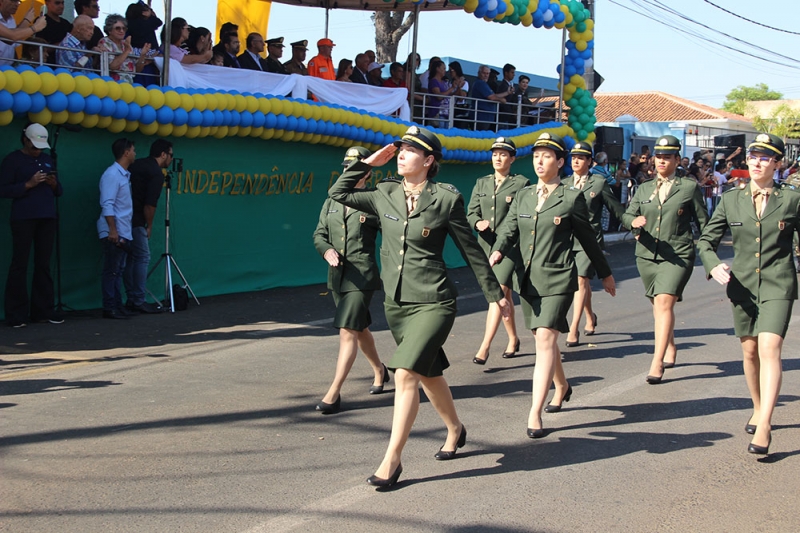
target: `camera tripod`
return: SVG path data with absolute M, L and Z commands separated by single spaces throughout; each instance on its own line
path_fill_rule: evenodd
M 163 260 L 165 271 L 165 295 L 164 300 L 169 303 L 170 312 L 175 313 L 175 307 L 172 268 L 174 267 L 188 292 L 197 304 L 201 305 L 177 263 L 172 253 L 170 253 L 170 222 L 171 182 L 172 172 L 168 170 L 165 180 L 166 187 L 165 210 L 165 251 L 148 273 L 147 279 L 156 271 Z M 157 301 L 159 300 L 148 288 L 147 293 Z

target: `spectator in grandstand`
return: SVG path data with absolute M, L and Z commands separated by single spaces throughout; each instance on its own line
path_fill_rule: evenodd
M 589 174 L 597 174 L 604 178 L 610 186 L 614 186 L 616 184 L 616 180 L 608 168 L 608 157 L 606 152 L 597 152 L 594 157 L 594 165 Z
M 377 62 L 376 59 L 376 53 L 371 50 L 367 50 L 364 52 L 368 59 L 371 65 L 371 63 L 373 63 Z
M 498 78 L 500 74 L 496 69 L 490 69 L 489 74 L 487 81 L 488 85 L 489 85 L 493 92 L 497 93 L 498 85 Z
M 182 64 L 200 64 L 209 62 L 213 54 L 212 49 L 209 49 L 202 53 L 196 55 L 189 53 L 180 46 L 188 40 L 190 32 L 189 26 L 185 19 L 178 17 L 172 20 L 171 25 L 171 42 L 169 48 L 169 54 L 170 58 L 178 61 Z M 165 32 L 162 29 L 162 41 Z
M 405 69 L 402 64 L 395 62 L 390 65 L 390 78 L 386 79 L 383 84 L 384 87 L 395 88 L 406 88 L 406 74 Z
M 460 89 L 461 82 L 456 81 L 457 85 L 451 85 L 444 79 L 446 71 L 446 67 L 444 62 L 440 60 L 436 60 L 431 63 L 429 70 L 431 76 L 429 79 L 429 92 L 433 95 L 451 96 Z M 426 123 L 435 127 L 440 127 L 440 116 L 447 117 L 449 109 L 449 98 L 445 98 L 429 96 L 426 103 Z
M 204 27 L 199 27 L 195 28 L 190 28 L 189 32 L 189 36 L 185 43 L 190 55 L 201 55 L 212 48 L 212 36 L 210 30 Z
M 336 80 L 336 73 L 333 66 L 332 55 L 332 49 L 335 45 L 331 39 L 324 38 L 317 41 L 318 55 L 313 58 L 308 64 L 308 75 L 324 79 L 331 80 Z
M 265 43 L 264 39 L 259 33 L 253 32 L 248 35 L 246 39 L 246 48 L 244 52 L 238 56 L 239 63 L 243 69 L 263 71 L 265 72 L 269 71 L 266 59 L 261 56 L 265 49 Z
M 73 24 L 68 21 L 61 16 L 64 12 L 65 4 L 64 0 L 45 0 L 47 24 L 45 28 L 37 33 L 37 37 L 44 39 L 49 44 L 58 45 L 64 41 L 67 35 L 73 28 Z M 49 53 L 50 64 L 57 57 L 52 48 Z M 91 39 L 91 34 L 86 40 Z
M 99 16 L 99 5 L 98 0 L 75 0 L 74 7 L 77 15 L 86 15 L 93 19 L 97 19 Z M 92 38 L 86 43 L 86 48 L 92 50 L 96 48 L 103 37 L 103 32 L 95 25 Z
M 429 89 L 429 82 L 431 75 L 432 77 L 432 72 L 431 67 L 433 63 L 437 61 L 442 61 L 438 56 L 434 56 L 429 59 L 428 65 L 428 69 L 420 75 L 420 81 L 422 89 L 427 92 Z
M 240 41 L 237 33 L 230 32 L 225 34 L 221 43 L 223 46 L 224 51 L 223 58 L 224 59 L 223 66 L 231 68 L 242 68 L 238 61 L 237 57 L 240 51 Z
M 44 17 L 40 17 L 34 21 L 34 14 L 32 9 L 28 11 L 21 22 L 18 28 L 14 16 L 20 4 L 13 0 L 0 0 L 0 39 L 17 40 L 32 39 L 34 34 L 45 28 L 47 21 Z M 15 50 L 16 46 L 0 41 L 0 66 L 5 65 L 10 65 L 16 58 Z M 34 59 L 38 61 L 38 47 Z
M 61 47 L 68 48 L 68 50 L 58 49 L 56 55 L 56 61 L 59 66 L 84 69 L 91 66 L 91 60 L 90 56 L 86 54 L 86 47 L 84 43 L 90 39 L 93 33 L 94 28 L 94 24 L 91 18 L 85 15 L 81 15 L 75 18 L 71 31 L 67 33 L 62 42 L 58 43 Z
M 105 19 L 104 30 L 107 36 L 100 40 L 98 44 L 98 50 L 111 53 L 109 68 L 111 77 L 117 81 L 128 83 L 133 83 L 134 72 L 140 71 L 144 66 L 146 57 L 150 50 L 149 42 L 145 44 L 140 58 L 136 59 L 129 57 L 132 51 L 130 36 L 126 37 L 127 23 L 125 18 L 117 14 L 112 14 Z
M 279 74 L 287 74 L 287 73 L 280 59 L 283 54 L 284 45 L 283 43 L 284 37 L 278 37 L 266 40 L 267 46 L 268 56 L 266 60 L 267 68 L 268 72 Z
M 502 99 L 491 88 L 488 83 L 490 72 L 490 68 L 486 65 L 481 65 L 478 70 L 477 79 L 474 83 L 472 89 L 472 97 L 478 99 L 477 106 L 477 119 L 476 130 L 496 130 L 497 105 Z
M 353 72 L 353 64 L 352 60 L 346 59 L 340 60 L 336 75 L 336 81 L 348 82 L 352 82 L 351 76 Z
M 367 54 L 361 53 L 355 56 L 353 71 L 350 76 L 350 81 L 360 84 L 369 84 L 368 73 L 370 64 Z
M 211 61 L 210 59 L 209 64 L 215 66 L 224 67 L 224 59 L 223 55 L 222 55 L 216 51 L 212 51 L 213 55 Z
M 382 77 L 382 70 L 385 65 L 375 62 L 374 62 L 369 65 L 368 70 L 368 80 L 370 85 L 380 87 L 384 86 L 384 81 Z
M 516 74 L 516 69 L 514 65 L 510 64 L 505 64 L 503 68 L 503 79 L 499 83 L 495 93 L 502 98 L 505 103 L 500 105 L 500 121 L 507 124 L 516 124 L 516 116 L 518 99 L 516 94 L 513 80 Z
M 163 24 L 148 5 L 141 2 L 129 4 L 125 16 L 128 23 L 128 33 L 131 37 L 131 44 L 133 48 L 143 48 L 145 43 L 149 43 L 152 50 L 158 49 L 159 45 L 156 32 Z
M 291 43 L 292 49 L 292 57 L 287 61 L 282 64 L 288 74 L 297 74 L 307 76 L 308 72 L 307 68 L 304 63 L 306 57 L 308 41 L 306 40 L 302 40 Z
M 224 22 L 220 28 L 217 44 L 214 46 L 213 53 L 215 54 L 219 54 L 224 56 L 224 51 L 225 53 L 223 42 L 224 36 L 229 33 L 238 33 L 239 26 L 231 22 Z
M 725 189 L 725 185 L 727 184 L 727 178 L 726 174 L 727 168 L 727 161 L 722 160 L 717 162 L 717 167 L 714 173 L 714 180 L 717 182 L 714 190 L 714 201 L 713 208 L 715 209 L 719 203 L 721 196 Z

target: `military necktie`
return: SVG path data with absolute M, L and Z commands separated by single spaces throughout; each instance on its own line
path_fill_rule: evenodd
M 659 200 L 659 202 L 663 204 L 666 199 L 670 189 L 671 179 L 667 178 L 659 177 L 657 184 L 657 189 Z
M 549 189 L 543 184 L 537 187 L 538 200 L 536 211 L 539 212 L 549 195 Z
M 768 203 L 769 190 L 765 189 L 757 189 L 753 194 L 753 201 L 756 213 L 759 219 L 762 217 L 766 207 L 767 201 Z
M 587 180 L 588 176 L 581 176 L 575 178 L 574 187 L 578 189 L 582 190 Z
M 405 193 L 408 212 L 409 215 L 415 210 L 419 197 L 427 181 L 422 183 L 415 186 L 411 186 L 407 184 L 404 179 L 403 183 L 404 193 Z

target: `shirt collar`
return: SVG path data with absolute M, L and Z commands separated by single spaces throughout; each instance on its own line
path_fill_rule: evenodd
M 557 179 L 549 184 L 545 184 L 542 182 L 537 183 L 537 193 L 543 187 L 547 189 L 548 193 L 552 193 L 561 183 L 561 179 Z
M 112 165 L 112 168 L 116 169 L 120 174 L 126 177 L 130 177 L 130 172 L 122 167 L 119 163 L 115 161 Z

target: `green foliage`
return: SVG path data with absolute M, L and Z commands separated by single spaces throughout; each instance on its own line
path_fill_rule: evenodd
M 726 101 L 722 104 L 722 109 L 728 112 L 744 115 L 747 102 L 767 100 L 778 100 L 783 98 L 783 94 L 777 91 L 770 90 L 767 84 L 760 83 L 753 86 L 739 86 L 730 91 L 726 97 Z
M 758 131 L 771 133 L 779 136 L 785 140 L 789 138 L 800 138 L 800 109 L 793 109 L 785 104 L 781 104 L 773 109 L 767 117 L 755 116 L 753 119 L 753 125 Z

